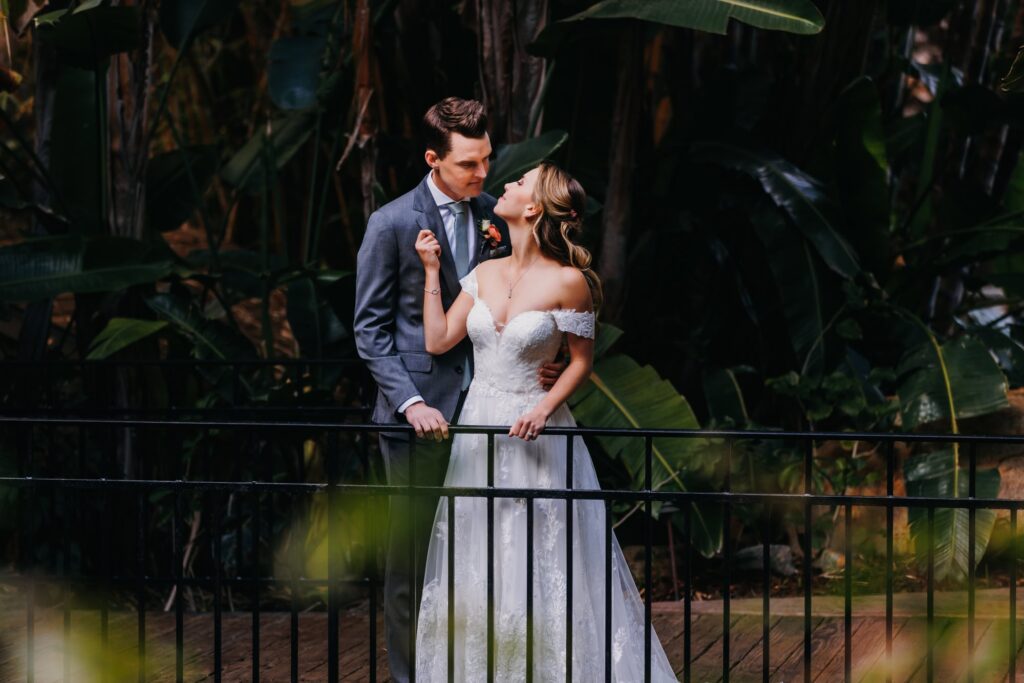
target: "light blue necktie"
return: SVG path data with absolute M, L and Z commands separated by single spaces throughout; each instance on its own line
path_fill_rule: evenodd
M 454 256 L 457 273 L 460 280 L 468 273 L 470 264 L 467 228 L 467 208 L 465 202 L 452 202 L 447 205 L 455 217 L 453 234 L 455 239 Z M 468 356 L 464 362 L 462 382 L 462 390 L 468 389 L 471 379 L 470 362 Z
M 467 208 L 464 202 L 453 202 L 447 205 L 455 217 L 453 233 L 455 237 L 454 256 L 458 278 L 463 278 L 469 271 L 470 262 L 467 229 Z

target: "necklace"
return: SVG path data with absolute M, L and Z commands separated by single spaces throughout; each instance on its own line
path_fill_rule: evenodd
M 513 289 L 532 266 L 536 261 L 540 254 L 538 253 L 531 261 L 529 265 L 521 272 L 514 282 L 509 281 L 508 294 L 507 298 L 510 300 L 512 297 L 512 293 Z

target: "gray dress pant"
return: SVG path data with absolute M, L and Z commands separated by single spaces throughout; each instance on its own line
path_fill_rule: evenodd
M 426 495 L 409 496 L 400 494 L 389 497 L 388 537 L 384 589 L 385 637 L 392 682 L 408 683 L 413 665 L 412 647 L 429 541 L 439 497 Z M 443 486 L 453 438 L 439 442 L 423 439 L 406 440 L 391 437 L 382 432 L 380 436 L 380 446 L 389 485 L 408 485 L 412 477 L 419 486 Z

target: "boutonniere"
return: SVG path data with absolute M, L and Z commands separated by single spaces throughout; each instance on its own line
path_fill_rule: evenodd
M 500 232 L 490 219 L 483 218 L 478 221 L 478 229 L 482 239 L 488 243 L 490 249 L 496 249 L 503 239 Z
M 479 246 L 480 258 L 485 259 L 496 258 L 507 255 L 511 247 L 502 244 L 502 234 L 497 227 L 491 220 L 486 218 L 477 221 L 478 232 L 480 236 Z

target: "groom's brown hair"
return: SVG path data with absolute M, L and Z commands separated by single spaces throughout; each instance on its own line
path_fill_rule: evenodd
M 454 131 L 468 138 L 482 138 L 487 132 L 488 121 L 483 104 L 476 100 L 469 100 L 456 97 L 448 97 L 430 107 L 423 118 L 424 134 L 427 149 L 433 150 L 440 158 L 444 158 L 451 148 L 451 135 Z

